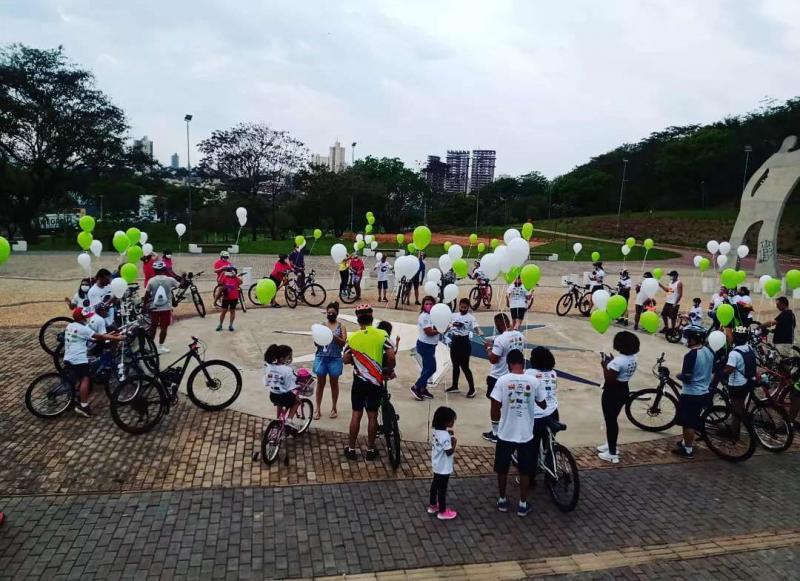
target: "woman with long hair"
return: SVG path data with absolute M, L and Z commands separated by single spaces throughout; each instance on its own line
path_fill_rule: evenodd
M 420 401 L 434 398 L 427 388 L 428 381 L 436 371 L 435 349 L 439 341 L 440 333 L 435 328 L 431 319 L 430 312 L 437 300 L 430 296 L 425 296 L 422 301 L 421 310 L 418 320 L 418 339 L 416 345 L 416 349 L 422 360 L 422 368 L 419 377 L 410 390 L 414 399 Z

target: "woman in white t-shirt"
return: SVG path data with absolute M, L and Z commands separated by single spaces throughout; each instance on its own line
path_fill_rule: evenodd
M 467 398 L 475 398 L 475 389 L 473 375 L 470 368 L 470 360 L 472 347 L 471 334 L 476 334 L 482 337 L 483 334 L 474 315 L 470 311 L 470 300 L 463 297 L 459 302 L 458 311 L 452 315 L 448 333 L 450 340 L 450 356 L 452 367 L 452 386 L 448 388 L 446 392 L 459 392 L 458 386 L 461 370 L 463 372 L 468 384 Z
M 518 276 L 512 285 L 508 287 L 507 294 L 507 305 L 510 310 L 512 322 L 511 329 L 518 330 L 524 319 L 525 314 L 529 307 L 532 297 L 532 293 L 529 293 L 522 284 L 521 278 Z
M 457 441 L 452 430 L 457 416 L 455 411 L 448 407 L 443 406 L 436 409 L 432 419 L 432 434 L 431 439 L 432 449 L 431 456 L 432 460 L 433 478 L 430 490 L 430 497 L 427 511 L 429 515 L 437 514 L 438 520 L 452 520 L 457 516 L 457 512 L 447 508 L 446 497 L 448 482 L 453 470 L 454 459 L 453 455 L 455 450 Z
M 422 361 L 422 368 L 419 377 L 410 390 L 414 398 L 419 401 L 434 398 L 427 388 L 428 381 L 436 371 L 435 349 L 439 341 L 440 331 L 435 328 L 431 319 L 430 312 L 436 301 L 432 296 L 425 296 L 422 301 L 421 312 L 418 318 L 418 339 L 416 345 L 416 349 Z
M 619 460 L 617 445 L 617 440 L 619 432 L 618 417 L 629 397 L 629 381 L 637 369 L 637 356 L 640 346 L 639 338 L 633 333 L 626 331 L 621 331 L 614 336 L 613 348 L 620 353 L 614 357 L 605 353 L 601 353 L 601 364 L 604 375 L 604 382 L 601 400 L 601 404 L 606 430 L 607 439 L 605 444 L 598 446 L 599 459 L 618 464 Z

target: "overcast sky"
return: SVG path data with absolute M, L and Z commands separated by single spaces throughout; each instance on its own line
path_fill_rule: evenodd
M 397 156 L 412 166 L 429 154 L 445 154 L 446 149 L 497 149 L 497 174 L 540 170 L 551 178 L 598 154 L 670 125 L 705 122 L 754 109 L 765 96 L 782 100 L 800 94 L 800 0 L 603 0 L 557 2 L 485 0 L 310 0 L 296 1 L 236 0 L 140 0 L 129 2 L 86 0 L 0 0 L 0 43 L 19 42 L 42 48 L 63 44 L 69 57 L 94 71 L 99 85 L 127 114 L 133 138 L 146 134 L 154 140 L 156 157 L 165 164 L 176 150 L 186 164 L 184 113 L 193 113 L 192 144 L 215 130 L 243 121 L 264 121 L 303 140 L 312 152 L 324 153 L 337 137 L 345 145 L 357 140 L 356 155 Z

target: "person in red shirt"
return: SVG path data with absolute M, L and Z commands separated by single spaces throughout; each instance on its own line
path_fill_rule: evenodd
M 234 332 L 234 324 L 236 308 L 240 298 L 242 280 L 237 274 L 233 267 L 229 267 L 223 274 L 222 279 L 222 298 L 221 302 L 222 306 L 219 323 L 215 331 L 222 331 L 226 313 L 230 312 L 230 317 L 228 330 Z
M 223 283 L 224 274 L 227 269 L 232 266 L 230 259 L 230 253 L 224 250 L 220 252 L 220 257 L 213 263 L 213 269 L 217 278 L 217 284 L 221 286 Z M 214 297 L 216 302 L 221 299 L 221 288 L 218 288 Z
M 279 289 L 285 280 L 287 274 L 293 270 L 293 266 L 285 254 L 281 254 L 275 264 L 269 277 L 275 284 L 277 289 Z M 274 297 L 270 307 L 277 308 L 281 307 L 279 306 Z
M 349 263 L 349 267 L 352 273 L 352 279 L 356 294 L 356 299 L 360 299 L 361 295 L 361 281 L 365 267 L 362 259 L 355 253 L 351 258 Z
M 146 287 L 150 279 L 155 276 L 155 272 L 153 268 L 153 265 L 156 261 L 158 257 L 156 253 L 152 252 L 150 255 L 141 257 L 141 261 L 143 262 L 144 286 Z

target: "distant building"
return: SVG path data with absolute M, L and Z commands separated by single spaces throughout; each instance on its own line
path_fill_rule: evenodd
M 171 161 L 170 166 L 173 169 L 177 169 L 180 167 L 179 156 L 177 153 L 173 153 L 171 157 Z
M 444 191 L 451 193 L 466 193 L 468 190 L 468 180 L 470 159 L 468 150 L 447 150 L 447 167 Z
M 328 166 L 331 171 L 336 172 L 343 170 L 346 166 L 346 149 L 342 147 L 339 141 L 337 140 L 334 145 L 329 148 Z
M 153 143 L 146 135 L 139 139 L 135 139 L 133 142 L 133 149 L 142 153 L 152 159 L 153 157 Z
M 445 186 L 447 175 L 447 164 L 441 161 L 440 156 L 428 155 L 426 167 L 422 170 L 426 181 L 434 193 L 443 193 L 445 190 Z
M 472 164 L 470 180 L 470 191 L 478 191 L 487 185 L 493 182 L 494 178 L 496 155 L 496 150 L 472 150 Z
M 329 156 L 324 156 L 317 154 L 312 155 L 311 164 L 319 166 L 329 167 Z
M 139 201 L 138 220 L 146 222 L 156 222 L 158 219 L 155 203 L 155 196 L 146 194 L 139 196 Z

